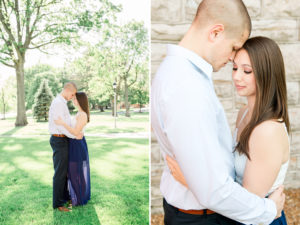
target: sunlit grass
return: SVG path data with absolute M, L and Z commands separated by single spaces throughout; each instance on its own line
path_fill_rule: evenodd
M 62 213 L 52 209 L 52 178 L 53 174 L 52 151 L 47 137 L 37 138 L 28 138 L 0 137 L 0 224 L 149 224 L 148 217 L 148 196 L 149 192 L 148 187 L 148 139 L 114 139 L 91 137 L 87 137 L 87 141 L 89 150 L 91 173 L 91 200 L 86 206 L 74 208 L 71 213 Z M 19 149 L 13 151 L 10 149 Z
M 117 117 L 117 129 L 114 129 L 114 119 L 109 112 L 91 112 L 91 123 L 89 123 L 85 132 L 89 150 L 91 174 L 91 201 L 83 207 L 75 207 L 71 213 L 63 213 L 52 209 L 52 181 L 53 173 L 52 150 L 49 144 L 48 123 L 38 123 L 28 114 L 28 120 L 29 124 L 24 127 L 14 127 L 15 118 L 9 118 L 5 120 L 0 120 L 0 224 L 55 224 L 59 225 L 70 224 L 113 224 L 149 224 L 148 214 L 149 210 L 149 185 L 148 166 L 149 158 L 148 139 L 117 138 L 109 138 L 97 137 L 97 134 L 114 133 L 127 133 L 148 132 L 149 122 L 149 113 L 133 113 L 129 119 L 122 114 Z
M 148 132 L 149 128 L 149 113 L 145 112 L 141 113 L 132 112 L 130 117 L 125 117 L 125 114 L 119 114 L 116 121 L 117 125 L 116 130 L 114 127 L 114 118 L 109 111 L 104 113 L 98 112 L 91 112 L 91 121 L 87 124 L 85 132 L 86 134 L 111 133 L 125 133 L 144 132 Z M 23 127 L 15 127 L 15 118 L 9 118 L 5 120 L 0 120 L 0 135 L 4 136 L 21 135 L 48 135 L 48 122 L 36 122 L 31 115 L 28 115 L 28 125 Z

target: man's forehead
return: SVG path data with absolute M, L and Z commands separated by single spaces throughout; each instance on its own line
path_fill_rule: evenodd
M 245 31 L 239 39 L 239 40 L 236 41 L 234 45 L 234 47 L 236 47 L 238 49 L 242 48 L 242 47 L 247 40 L 249 36 L 249 32 L 247 31 Z

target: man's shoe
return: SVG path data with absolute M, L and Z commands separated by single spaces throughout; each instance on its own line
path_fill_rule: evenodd
M 63 206 L 62 207 L 58 207 L 59 212 L 60 211 L 67 212 L 72 211 L 67 208 Z
M 70 199 L 67 203 L 67 208 L 71 210 L 72 208 L 72 201 Z

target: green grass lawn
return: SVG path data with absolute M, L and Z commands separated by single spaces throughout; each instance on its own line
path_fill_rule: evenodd
M 10 125 L 15 120 L 0 121 L 0 224 L 102 224 L 149 224 L 149 152 L 149 139 L 87 137 L 90 159 L 91 181 L 91 199 L 88 204 L 84 206 L 74 207 L 72 212 L 64 213 L 52 209 L 52 179 L 53 173 L 52 150 L 49 144 L 49 135 L 33 136 L 38 133 L 46 134 L 42 127 L 47 128 L 47 123 L 34 123 L 35 126 L 31 125 L 31 119 L 29 118 L 30 125 L 22 128 L 14 128 Z M 120 127 L 118 132 L 147 132 L 148 114 L 139 114 L 131 118 L 119 118 Z M 105 133 L 114 127 L 107 115 L 98 113 L 92 115 L 91 119 L 96 127 L 107 127 L 106 131 L 90 128 L 89 133 Z M 26 134 L 26 137 L 19 137 L 7 136 L 15 134 Z M 8 125 L 3 127 L 4 122 Z
M 85 132 L 86 133 L 122 133 L 148 132 L 149 128 L 149 113 L 140 113 L 132 112 L 130 117 L 126 117 L 123 113 L 118 115 L 116 122 L 117 124 L 117 129 L 114 128 L 114 117 L 111 116 L 111 112 L 107 111 L 102 113 L 100 112 L 91 112 L 91 116 L 90 123 L 87 124 Z M 0 135 L 29 135 L 48 135 L 48 122 L 36 122 L 30 114 L 27 119 L 29 124 L 24 127 L 14 127 L 15 118 L 8 118 L 5 120 L 0 120 Z

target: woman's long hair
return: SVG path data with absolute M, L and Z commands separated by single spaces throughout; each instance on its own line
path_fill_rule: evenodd
M 249 56 L 256 82 L 256 97 L 253 112 L 250 121 L 241 133 L 239 141 L 235 149 L 240 153 L 245 154 L 250 161 L 249 150 L 249 142 L 250 136 L 254 128 L 265 121 L 273 119 L 283 119 L 279 122 L 284 122 L 289 133 L 290 131 L 290 127 L 287 102 L 287 93 L 284 64 L 281 52 L 275 41 L 265 37 L 253 37 L 246 41 L 242 48 L 246 50 Z
M 89 104 L 87 95 L 83 92 L 77 92 L 76 94 L 76 98 L 79 104 L 82 109 L 87 115 L 87 122 L 91 121 L 90 120 L 90 117 Z

